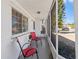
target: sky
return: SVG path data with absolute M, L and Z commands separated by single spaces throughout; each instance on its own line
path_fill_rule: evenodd
M 65 8 L 65 14 L 66 12 L 65 16 L 64 20 L 63 20 L 65 24 L 70 24 L 74 23 L 74 12 L 73 8 L 74 10 L 73 4 L 73 0 L 64 0 Z

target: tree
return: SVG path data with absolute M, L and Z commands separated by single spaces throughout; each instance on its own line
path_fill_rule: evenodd
M 63 17 L 65 16 L 65 12 L 64 9 L 65 11 L 65 7 L 63 1 L 64 0 L 58 0 L 58 28 L 62 28 L 63 24 Z M 51 27 L 53 32 L 57 31 L 56 30 L 56 3 L 55 3 L 51 11 L 51 25 L 52 23 Z
M 63 19 L 65 15 L 65 7 L 63 1 L 64 0 L 58 0 L 58 27 L 61 28 L 62 28 L 63 24 Z

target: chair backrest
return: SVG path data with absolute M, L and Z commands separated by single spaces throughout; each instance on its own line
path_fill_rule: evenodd
M 27 42 L 27 40 L 26 35 L 24 36 L 16 37 L 18 45 L 19 45 L 21 51 L 20 52 L 19 57 L 22 51 L 22 53 L 23 57 L 24 55 L 23 50 L 27 48 L 30 44 L 30 42 Z
M 32 41 L 33 40 L 37 39 L 36 38 L 36 33 L 35 32 L 31 32 Z
M 28 35 L 22 35 L 24 36 L 17 37 L 20 44 L 23 49 L 24 49 L 30 45 L 30 42 L 28 42 L 29 38 L 28 39 Z
M 21 50 L 21 52 L 20 53 L 23 52 L 22 53 L 23 57 L 24 55 L 23 50 L 21 45 L 19 41 L 19 38 L 17 37 L 16 36 L 17 42 L 18 43 Z M 19 53 L 19 56 L 21 55 Z M 18 57 L 18 58 L 19 58 L 20 57 Z

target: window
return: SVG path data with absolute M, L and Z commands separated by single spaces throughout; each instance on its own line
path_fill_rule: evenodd
M 51 11 L 51 40 L 55 48 L 56 48 L 56 33 L 55 35 L 56 31 L 56 3 L 55 3 Z
M 13 9 L 12 10 L 12 34 L 16 34 L 24 32 L 27 30 L 28 30 L 28 21 L 27 17 L 23 16 L 22 14 L 17 11 Z
M 24 33 L 27 29 L 28 31 L 28 20 L 24 15 L 22 18 L 22 30 Z
M 35 21 L 33 21 L 33 28 L 35 31 Z
M 44 18 L 42 21 L 42 25 L 44 20 Z

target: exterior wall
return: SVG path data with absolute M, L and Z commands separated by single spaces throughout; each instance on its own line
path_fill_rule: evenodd
M 41 35 L 41 20 L 37 19 L 36 21 L 35 19 L 35 31 L 38 37 L 39 36 Z
M 28 24 L 28 30 L 29 28 L 28 32 L 34 31 L 33 28 L 33 20 L 30 18 L 29 17 Z
M 42 25 L 45 27 L 45 32 L 47 28 L 46 29 L 46 24 L 47 20 L 45 19 L 43 19 L 43 23 L 42 24 L 42 20 L 38 19 L 39 20 L 35 20 L 35 24 L 36 22 L 35 27 L 36 29 L 35 30 L 37 34 L 37 36 L 41 36 L 42 34 L 41 35 Z
M 2 39 L 1 37 L 1 43 L 2 47 L 1 45 L 1 50 L 2 56 L 1 54 L 1 59 L 13 59 L 11 58 L 16 59 L 14 56 L 17 54 L 13 54 L 17 52 L 13 52 L 16 50 L 14 49 L 13 51 L 14 45 L 11 44 L 12 40 L 11 42 L 11 16 L 10 18 L 11 14 L 11 11 L 10 13 L 11 8 L 9 6 L 9 0 L 2 0 L 2 9 L 1 7 L 2 11 L 1 10 L 2 14 L 2 17 L 1 15 L 2 19 L 1 18 L 2 22 L 1 20 L 2 29 L 1 27 L 2 33 L 2 37 L 1 35 Z
M 2 36 L 1 41 L 1 52 L 2 56 L 1 54 L 1 59 L 17 59 L 19 54 L 20 50 L 17 43 L 16 44 L 16 39 L 14 40 L 10 38 L 14 37 L 20 35 L 20 34 L 12 36 L 12 25 L 11 16 L 12 18 L 11 12 L 12 8 L 11 10 L 12 7 L 19 11 L 24 15 L 27 17 L 28 17 L 28 30 L 29 31 L 25 32 L 26 33 L 30 31 L 33 31 L 33 25 L 32 21 L 36 21 L 35 20 L 28 12 L 27 14 L 27 10 L 26 12 L 15 0 L 10 1 L 12 0 L 2 0 L 2 9 L 1 7 L 2 11 L 1 10 L 2 14 L 2 19 L 1 24 L 2 26 L 1 31 L 2 29 L 2 33 L 1 38 Z M 24 34 L 24 33 L 20 33 L 23 34 Z M 27 40 L 28 42 L 28 39 Z

